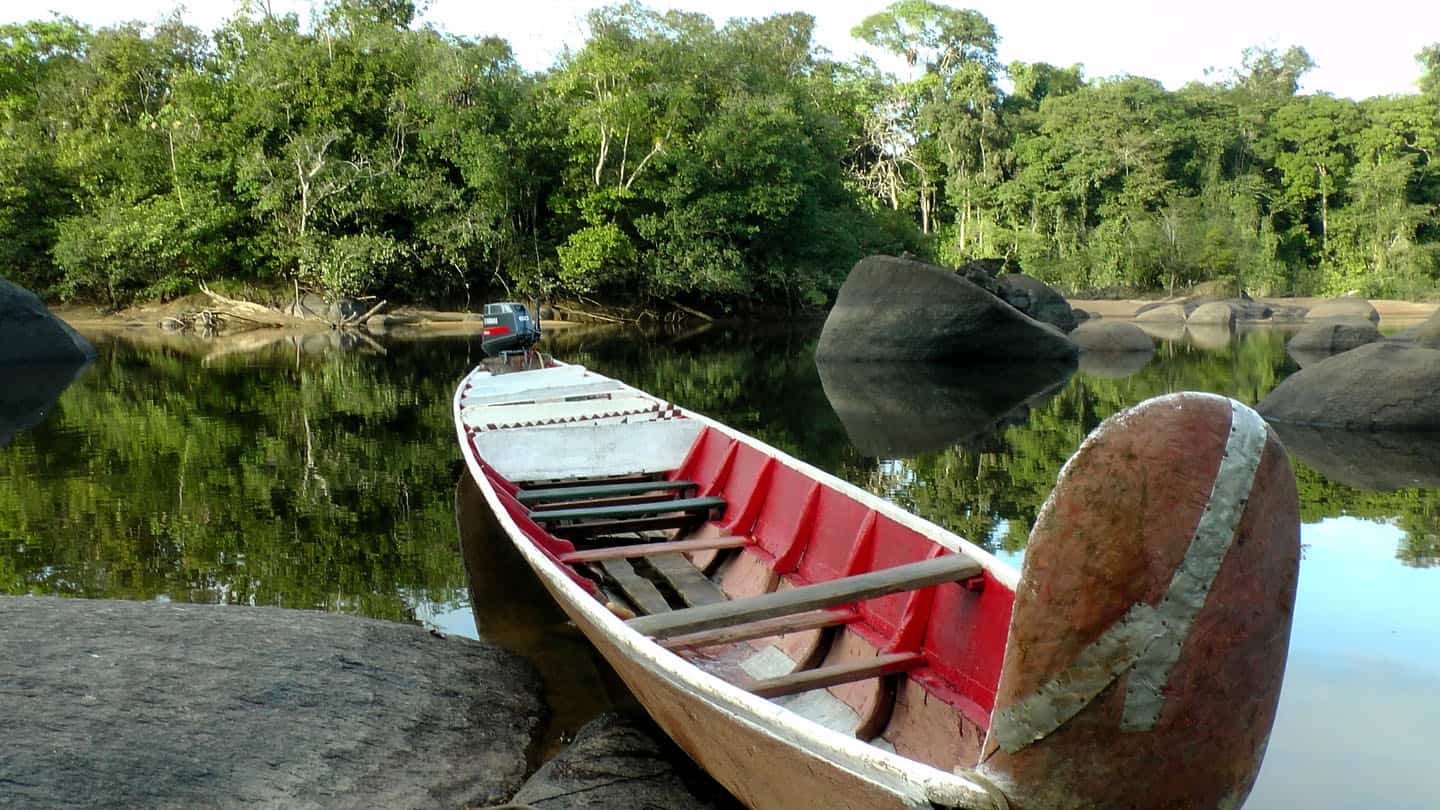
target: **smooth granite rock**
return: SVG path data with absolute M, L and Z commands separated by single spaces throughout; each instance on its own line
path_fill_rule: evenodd
M 1309 323 L 1298 331 L 1286 344 L 1291 353 L 1301 353 L 1309 357 L 1321 354 L 1336 354 L 1384 339 L 1375 324 L 1369 320 L 1350 317 Z
M 1187 325 L 1194 326 L 1207 326 L 1234 329 L 1237 318 L 1236 308 L 1226 301 L 1211 301 L 1197 307 L 1187 315 Z
M 1080 320 L 1069 304 L 1061 294 L 1042 281 L 1021 273 L 1008 273 L 997 276 L 1002 289 L 1002 298 L 1030 317 L 1053 326 L 1067 333 L 1074 329 Z
M 1070 333 L 1071 340 L 1081 347 L 1083 353 L 1140 353 L 1151 354 L 1154 350 L 1154 340 L 1142 329 L 1133 323 L 1121 321 L 1090 321 L 1082 324 Z
M 959 361 L 1068 360 L 1078 355 L 1078 348 L 1058 329 L 1030 318 L 958 272 L 913 260 L 874 255 L 861 260 L 852 268 L 825 323 L 817 348 L 817 357 L 838 360 L 926 361 L 931 362 Z
M 436 637 L 421 627 L 329 614 L 281 609 L 41 597 L 0 597 L 0 710 L 6 740 L 0 750 L 0 807 L 282 810 L 368 807 L 447 810 L 502 802 L 520 786 L 526 772 L 526 755 L 542 715 L 538 679 L 523 661 L 488 644 Z
M 1145 322 L 1177 322 L 1182 323 L 1187 319 L 1189 312 L 1183 303 L 1170 303 L 1164 304 L 1146 305 L 1137 310 L 1135 320 Z
M 54 316 L 39 298 L 24 288 L 0 278 L 0 367 L 22 364 L 83 364 L 95 358 L 96 354 L 92 346 L 72 328 Z
M 1440 350 L 1389 342 L 1375 342 L 1331 357 L 1303 368 L 1280 383 L 1257 407 L 1258 411 L 1272 421 L 1368 430 L 1440 430 Z
M 1306 321 L 1313 321 L 1343 318 L 1349 319 L 1354 318 L 1368 320 L 1373 323 L 1378 323 L 1380 317 L 1377 310 L 1366 299 L 1354 297 L 1339 297 L 1320 302 L 1310 309 L 1306 316 Z

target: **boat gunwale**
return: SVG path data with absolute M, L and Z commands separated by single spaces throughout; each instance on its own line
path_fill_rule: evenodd
M 636 663 L 674 688 L 704 700 L 733 721 L 745 724 L 758 733 L 776 738 L 895 794 L 904 801 L 980 810 L 1005 806 L 985 780 L 968 767 L 952 772 L 875 747 L 854 737 L 830 729 L 708 673 L 629 626 L 562 572 L 559 565 L 547 558 L 510 515 L 485 471 L 479 466 L 480 456 L 462 416 L 461 397 L 484 366 L 475 366 L 456 385 L 451 412 L 466 465 L 496 519 L 537 576 L 542 577 L 553 594 L 561 595 Z M 680 414 L 746 444 L 798 472 L 849 497 L 919 533 L 947 550 L 967 555 L 1004 586 L 1014 591 L 1020 572 L 975 544 L 894 504 L 709 417 L 671 403 Z M 667 401 L 615 379 L 624 389 Z M 585 368 L 599 379 L 614 379 Z

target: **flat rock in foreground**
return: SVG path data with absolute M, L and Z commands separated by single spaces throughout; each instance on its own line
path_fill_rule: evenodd
M 541 709 L 537 679 L 526 664 L 488 644 L 434 637 L 420 627 L 344 616 L 278 609 L 34 597 L 0 597 L 0 713 L 6 728 L 5 752 L 0 757 L 0 806 L 72 808 L 447 808 L 503 803 L 521 783 Z
M 1030 317 L 953 270 L 913 260 L 884 256 L 870 256 L 859 261 L 850 272 L 826 321 L 817 348 L 817 356 L 831 360 L 888 360 L 938 362 L 1001 360 L 1066 360 L 1075 358 L 1079 349 L 1059 329 Z

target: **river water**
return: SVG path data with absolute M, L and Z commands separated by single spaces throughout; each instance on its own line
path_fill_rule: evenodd
M 100 356 L 37 422 L 0 447 L 0 593 L 273 605 L 422 621 L 445 631 L 515 640 L 557 636 L 573 658 L 584 645 L 550 628 L 519 628 L 525 616 L 503 592 L 485 595 L 476 624 L 457 543 L 453 495 L 458 460 L 449 408 L 454 384 L 481 356 L 475 337 L 359 342 L 282 340 L 268 345 L 94 335 Z M 1083 365 L 1078 372 L 1043 368 L 982 369 L 968 374 L 893 367 L 864 376 L 817 369 L 813 355 L 818 323 L 786 329 L 721 326 L 687 333 L 569 332 L 546 338 L 552 352 L 726 422 L 1018 561 L 1031 523 L 1065 460 L 1102 418 L 1148 397 L 1177 390 L 1213 391 L 1253 404 L 1298 366 L 1284 351 L 1285 334 L 1259 330 L 1236 338 L 1163 335 L 1149 361 Z M 1301 496 L 1303 558 L 1287 674 L 1268 756 L 1247 808 L 1435 808 L 1440 785 L 1433 752 L 1440 735 L 1440 460 L 1440 438 L 1393 438 L 1285 431 Z M 601 689 L 572 668 L 568 695 Z

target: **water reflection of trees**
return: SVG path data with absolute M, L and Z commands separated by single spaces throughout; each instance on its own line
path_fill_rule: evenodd
M 1031 407 L 1028 421 L 999 427 L 956 446 L 900 457 L 875 458 L 857 451 L 826 399 L 813 363 L 814 341 L 804 331 L 759 336 L 747 329 L 717 329 L 692 340 L 659 335 L 639 340 L 621 336 L 573 341 L 561 354 L 715 417 L 897 503 L 985 547 L 1019 550 L 1065 461 L 1101 420 L 1146 398 L 1180 390 L 1214 391 L 1254 405 L 1292 368 L 1284 352 L 1285 333 L 1260 330 L 1246 334 L 1222 350 L 1203 350 L 1180 343 L 1160 343 L 1155 361 L 1130 376 L 1116 379 L 1079 372 L 1058 394 Z M 1368 493 L 1339 485 L 1312 472 L 1301 462 L 1296 464 L 1306 521 L 1347 513 L 1396 521 L 1408 534 L 1398 556 L 1412 566 L 1440 563 L 1440 537 L 1437 532 L 1440 490 L 1419 490 L 1391 493 Z M 914 413 L 908 417 L 919 422 L 934 414 Z
M 88 375 L 67 393 L 45 425 L 20 436 L 0 461 L 0 591 L 186 601 L 267 604 L 336 610 L 390 618 L 409 616 L 403 592 L 424 591 L 432 601 L 452 601 L 462 587 L 449 493 L 451 460 L 457 456 L 449 414 L 449 393 L 466 360 L 441 347 L 413 350 L 411 354 L 440 353 L 451 374 L 433 374 L 430 362 L 382 363 L 364 356 L 340 354 L 302 361 L 249 357 L 210 367 L 162 348 L 111 344 Z

